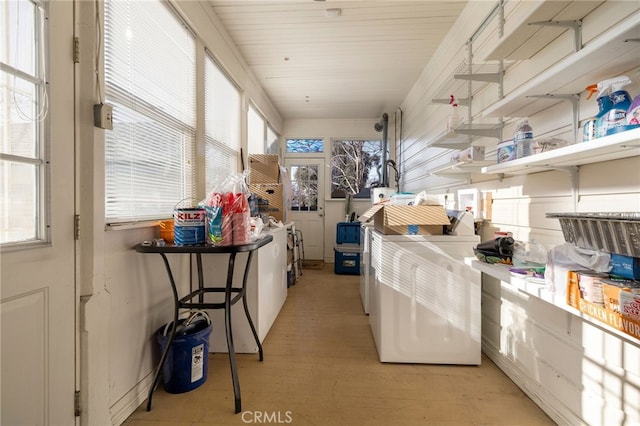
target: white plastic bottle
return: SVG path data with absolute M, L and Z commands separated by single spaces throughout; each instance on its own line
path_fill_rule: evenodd
M 514 134 L 514 142 L 516 150 L 516 158 L 523 158 L 532 155 L 533 151 L 533 146 L 534 142 L 533 131 L 532 127 L 528 124 L 528 119 L 524 119 L 519 125 Z

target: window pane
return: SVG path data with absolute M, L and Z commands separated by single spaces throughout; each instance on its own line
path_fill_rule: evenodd
M 298 211 L 318 211 L 318 166 L 291 165 L 291 210 Z
M 217 183 L 231 174 L 236 172 L 241 143 L 240 138 L 240 120 L 241 116 L 240 101 L 240 92 L 220 69 L 210 56 L 206 56 L 205 63 L 205 176 L 206 193 L 212 191 Z
M 36 35 L 35 25 L 37 17 L 37 7 L 30 1 L 21 0 L 23 1 L 2 1 L 0 9 L 0 23 L 4 33 L 3 40 L 0 44 L 0 61 L 14 68 L 31 75 L 36 75 L 36 46 L 34 42 Z
M 248 137 L 248 154 L 264 154 L 265 142 L 265 124 L 263 119 L 259 113 L 254 108 L 250 106 L 248 110 L 247 119 Z
M 227 147 L 207 138 L 205 149 L 206 179 L 206 189 L 207 193 L 213 190 L 217 184 L 222 182 L 222 180 L 232 174 L 236 171 L 236 163 L 237 153 Z
M 324 152 L 324 139 L 287 139 L 286 144 L 288 154 L 289 153 L 319 153 Z
M 151 219 L 171 216 L 174 206 L 178 201 L 192 196 L 190 188 L 191 163 L 190 154 L 194 139 L 192 132 L 183 132 L 170 126 L 159 123 L 118 104 L 114 112 L 114 129 L 107 134 L 109 149 L 105 151 L 106 170 L 106 218 L 111 219 L 127 220 L 142 219 Z
M 36 88 L 34 84 L 0 71 L 0 88 L 2 99 L 8 100 L 0 110 L 0 132 L 3 136 L 0 140 L 0 153 L 32 158 L 36 157 L 36 135 L 38 122 L 32 118 L 38 116 L 37 105 Z
M 206 136 L 218 142 L 227 146 L 233 150 L 239 152 L 241 143 L 240 138 L 240 94 L 238 90 L 208 55 L 205 61 L 205 130 Z
M 160 1 L 110 0 L 105 2 L 105 84 L 107 101 L 113 105 L 113 130 L 105 132 L 105 204 L 106 218 L 109 223 L 170 217 L 174 207 L 180 201 L 194 196 L 195 180 L 193 171 L 195 135 L 195 41 L 193 35 L 169 8 L 166 3 Z
M 37 194 L 38 166 L 29 164 L 0 160 L 0 205 L 4 207 L 0 208 L 0 243 L 27 241 L 36 239 L 38 226 L 37 220 L 38 202 Z
M 382 173 L 381 166 L 382 142 L 378 140 L 333 140 L 332 145 L 332 198 L 342 198 L 349 194 L 358 197 L 369 197 L 370 188 L 380 182 Z
M 265 152 L 267 154 L 279 154 L 278 143 L 278 136 L 273 129 L 269 126 L 267 126 L 267 148 Z

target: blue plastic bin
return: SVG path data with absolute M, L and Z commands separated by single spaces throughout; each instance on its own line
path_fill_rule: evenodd
M 164 363 L 162 372 L 165 391 L 175 394 L 187 392 L 195 389 L 205 383 L 208 372 L 208 360 L 209 338 L 212 328 L 212 323 L 203 311 L 204 316 L 199 313 L 194 315 L 188 319 L 179 320 L 176 334 Z M 155 334 L 163 352 L 169 340 L 171 322 L 160 328 Z
M 361 222 L 340 222 L 337 224 L 336 235 L 336 244 L 360 244 L 360 232 Z
M 360 275 L 360 265 L 361 247 L 355 244 L 338 244 L 334 246 L 334 273 L 337 274 Z

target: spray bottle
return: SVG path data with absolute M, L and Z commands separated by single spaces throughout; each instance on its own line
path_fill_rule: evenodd
M 612 105 L 608 112 L 604 115 L 603 122 L 603 129 L 604 135 L 610 135 L 622 131 L 628 130 L 632 127 L 627 127 L 626 117 L 627 112 L 631 105 L 631 99 L 629 94 L 623 87 L 631 83 L 631 80 L 625 75 L 602 81 L 604 85 L 610 87 L 612 91 L 611 96 Z
M 597 127 L 599 122 L 598 120 L 611 108 L 612 104 L 608 91 L 599 94 L 597 99 L 598 107 L 598 112 L 595 116 L 588 119 L 584 122 L 583 129 L 583 136 L 582 141 L 585 142 L 593 140 L 597 138 Z M 590 99 L 594 93 L 598 92 L 598 84 L 593 84 L 586 87 L 586 90 L 589 92 L 586 99 Z
M 596 116 L 595 134 L 595 138 L 600 138 L 606 136 L 606 128 L 604 123 L 605 117 L 613 105 L 610 95 L 610 85 L 606 84 L 609 80 L 604 80 L 597 83 L 596 87 L 599 93 L 597 99 L 599 110 Z
M 452 106 L 453 110 L 452 114 L 448 117 L 447 124 L 447 132 L 453 132 L 462 122 L 462 117 L 458 115 L 457 110 L 458 105 L 453 94 L 450 97 L 449 104 Z

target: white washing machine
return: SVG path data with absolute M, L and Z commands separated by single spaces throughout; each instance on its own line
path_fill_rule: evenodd
M 362 247 L 360 270 L 360 292 L 364 313 L 368 315 L 369 313 L 369 303 L 371 283 L 373 274 L 372 275 L 371 252 L 371 238 L 374 227 L 372 223 L 363 223 L 361 226 L 361 237 L 360 239 Z
M 463 258 L 473 256 L 473 249 L 481 240 L 474 234 L 453 236 L 385 235 L 373 230 L 371 246 L 371 262 L 374 273 L 369 295 L 369 319 L 380 361 L 389 362 L 478 365 L 481 361 L 481 294 L 480 273 L 465 265 Z

